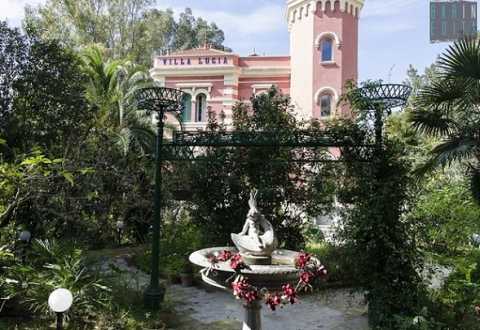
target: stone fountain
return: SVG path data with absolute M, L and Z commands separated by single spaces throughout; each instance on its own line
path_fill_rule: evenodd
M 248 282 L 255 287 L 270 290 L 280 290 L 284 284 L 296 285 L 299 278 L 299 270 L 294 263 L 299 252 L 277 249 L 277 242 L 272 224 L 262 215 L 257 206 L 257 191 L 251 191 L 249 203 L 250 208 L 242 231 L 238 234 L 231 234 L 231 238 L 236 248 L 232 247 L 216 247 L 200 250 L 191 254 L 189 259 L 193 264 L 202 267 L 201 274 L 204 282 L 215 287 L 231 291 L 232 278 L 237 274 L 231 267 L 229 262 L 225 261 L 216 262 L 212 268 L 212 256 L 218 256 L 226 251 L 233 253 L 239 253 L 247 267 L 241 270 L 241 276 L 248 278 Z M 261 330 L 261 302 L 259 298 L 251 302 L 244 303 L 245 316 L 243 324 L 243 330 Z

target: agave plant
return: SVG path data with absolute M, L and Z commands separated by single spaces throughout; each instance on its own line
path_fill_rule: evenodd
M 470 179 L 472 195 L 480 205 L 480 40 L 466 39 L 455 43 L 438 59 L 438 76 L 427 86 L 420 90 L 414 104 L 415 109 L 412 113 L 411 121 L 417 130 L 440 141 L 431 151 L 430 158 L 419 171 L 425 173 L 425 172 L 457 163 L 465 168 Z
M 53 241 L 48 241 L 35 240 L 32 253 L 36 258 L 29 264 L 18 263 L 6 268 L 6 273 L 2 281 L 9 300 L 14 299 L 18 306 L 26 307 L 32 314 L 44 315 L 50 311 L 47 303 L 49 294 L 56 288 L 68 288 L 74 296 L 74 305 L 69 312 L 70 316 L 79 317 L 89 317 L 98 308 L 107 306 L 110 300 L 110 290 L 99 275 L 86 267 L 82 251 L 72 247 L 60 245 Z

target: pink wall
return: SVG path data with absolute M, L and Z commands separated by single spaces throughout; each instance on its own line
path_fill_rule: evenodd
M 314 65 L 316 69 L 314 72 L 314 82 L 313 91 L 314 95 L 321 88 L 327 86 L 334 88 L 340 97 L 344 90 L 345 83 L 351 79 L 356 80 L 358 75 L 358 17 L 346 12 L 340 11 L 339 2 L 335 1 L 334 7 L 332 9 L 332 1 L 327 1 L 325 13 L 322 11 L 320 5 L 317 6 L 317 10 L 315 14 L 314 33 L 315 37 L 324 32 L 335 32 L 340 39 L 341 45 L 339 49 L 334 42 L 334 64 L 321 64 L 321 54 L 320 50 L 313 46 Z M 314 99 L 313 101 L 313 113 L 316 118 L 320 118 L 320 107 Z M 349 109 L 344 107 L 338 110 L 345 115 L 349 114 Z
M 181 77 L 166 77 L 166 87 L 173 88 L 178 88 L 177 85 L 179 83 L 211 83 L 212 85 L 210 94 L 210 98 L 220 98 L 224 97 L 224 75 L 220 76 L 203 76 L 193 77 L 189 76 Z M 225 111 L 229 109 L 223 106 L 223 101 L 209 100 L 206 105 L 211 108 L 212 111 L 218 115 L 222 110 Z M 193 103 L 192 108 L 192 113 L 194 110 L 195 99 L 192 99 Z
M 259 84 L 272 85 L 276 85 L 280 89 L 282 93 L 286 94 L 290 94 L 290 77 L 285 76 L 283 77 L 259 77 L 251 78 L 247 77 L 239 79 L 239 88 L 238 99 L 244 101 L 250 100 L 253 94 L 253 90 L 252 85 Z M 265 90 L 265 89 L 257 90 L 257 94 L 260 91 Z
M 241 57 L 239 60 L 239 66 L 242 67 L 266 67 L 264 66 L 271 67 L 279 67 L 279 68 L 283 67 L 290 68 L 290 56 L 250 56 L 248 57 Z

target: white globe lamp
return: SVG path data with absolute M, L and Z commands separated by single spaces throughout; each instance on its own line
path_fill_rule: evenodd
M 72 293 L 68 290 L 63 288 L 58 288 L 52 292 L 49 296 L 48 300 L 48 304 L 51 310 L 56 313 L 57 317 L 57 325 L 56 329 L 61 330 L 63 327 L 63 313 L 69 310 L 72 305 L 73 301 L 73 297 Z

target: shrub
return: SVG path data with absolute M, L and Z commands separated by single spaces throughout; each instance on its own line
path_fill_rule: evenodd
M 21 306 L 31 313 L 43 316 L 49 312 L 48 303 L 48 296 L 56 288 L 65 288 L 70 290 L 75 298 L 68 316 L 72 318 L 87 318 L 95 314 L 99 307 L 105 308 L 109 302 L 110 290 L 103 282 L 99 275 L 91 272 L 85 265 L 82 251 L 71 246 L 60 245 L 53 241 L 44 241 L 36 240 L 33 244 L 31 253 L 28 254 L 28 262 L 24 264 L 17 263 L 6 268 L 5 275 L 0 279 L 9 297 L 11 302 L 18 303 L 17 307 Z
M 188 214 L 183 212 L 179 214 L 177 220 L 173 213 L 167 213 L 164 219 L 165 222 L 162 228 L 162 237 L 160 243 L 160 270 L 164 276 L 173 275 L 177 275 L 184 270 L 190 265 L 188 258 L 191 253 L 199 249 L 204 245 L 202 233 L 196 225 L 191 222 Z M 149 248 L 145 253 L 135 257 L 135 262 L 139 268 L 149 273 L 151 268 L 150 257 L 151 259 L 151 252 Z
M 321 244 L 311 244 L 307 245 L 306 251 L 316 256 L 326 268 L 328 271 L 327 283 L 342 286 L 356 286 L 361 284 L 356 275 L 358 271 L 355 267 L 354 256 L 351 251 L 344 246 L 338 245 L 333 245 L 329 243 L 323 243 Z
M 480 233 L 480 208 L 474 201 L 469 190 L 468 183 L 453 172 L 454 171 L 450 171 L 445 174 L 437 174 L 426 180 L 415 204 L 410 211 L 409 218 L 416 227 L 417 234 L 417 238 L 422 247 L 425 251 L 444 256 L 454 256 L 460 254 L 466 249 L 468 249 L 471 241 L 472 234 L 476 233 Z

